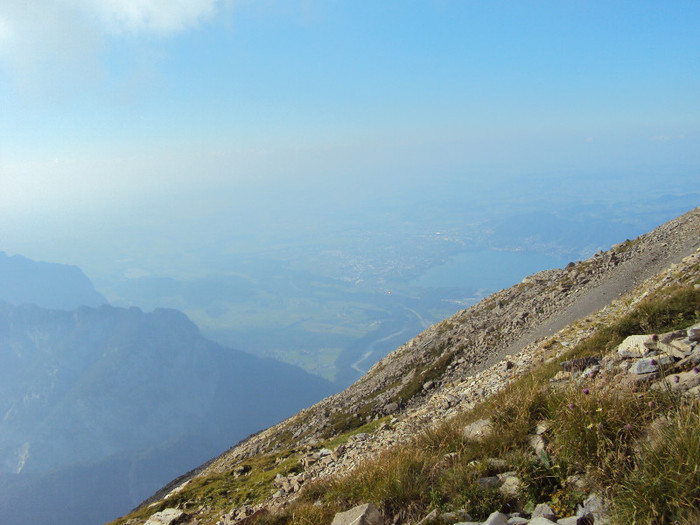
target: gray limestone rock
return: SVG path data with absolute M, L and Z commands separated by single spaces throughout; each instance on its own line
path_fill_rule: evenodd
M 692 351 L 692 346 L 682 340 L 677 340 L 669 343 L 659 343 L 659 350 L 665 353 L 680 359 L 687 357 Z
M 651 351 L 656 350 L 657 346 L 651 335 L 633 335 L 626 338 L 618 347 L 618 356 L 625 358 L 637 358 L 647 356 Z
M 383 411 L 386 414 L 390 414 L 394 413 L 398 411 L 399 407 L 398 403 L 394 402 L 391 402 L 384 406 Z
M 685 330 L 679 330 L 660 335 L 657 347 L 659 351 L 673 356 L 677 358 L 681 359 L 689 355 L 692 350 L 691 343 L 686 339 L 685 339 L 687 331 Z
M 359 505 L 345 512 L 337 513 L 332 521 L 332 525 L 384 525 L 384 521 L 381 515 L 377 509 L 373 504 L 369 503 L 367 504 Z
M 455 512 L 449 512 L 441 513 L 439 517 L 442 522 L 456 523 L 460 520 L 464 520 L 469 521 L 473 518 L 464 510 L 460 510 Z M 461 522 L 464 523 L 464 521 Z
M 653 385 L 652 388 L 656 390 L 664 390 L 669 389 L 675 392 L 685 392 L 699 385 L 700 385 L 700 373 L 697 373 L 691 370 L 691 371 L 668 375 L 664 380 Z
M 653 357 L 637 359 L 630 369 L 630 373 L 637 375 L 648 374 L 657 371 L 659 366 L 665 366 L 673 362 L 673 358 L 667 355 L 662 355 Z
M 700 323 L 699 323 L 687 329 L 687 333 L 688 339 L 692 342 L 700 342 Z
M 503 494 L 507 496 L 517 496 L 520 489 L 521 483 L 519 478 L 516 475 L 507 476 L 503 478 L 502 477 L 503 483 L 499 488 L 499 491 Z
M 499 487 L 504 483 L 501 480 L 498 476 L 491 476 L 487 477 L 484 477 L 477 479 L 477 483 L 482 489 L 486 490 Z
M 541 517 L 551 521 L 555 521 L 557 517 L 553 510 L 545 503 L 539 503 L 535 508 L 532 514 L 532 519 L 536 518 Z
M 483 462 L 491 468 L 497 469 L 501 472 L 508 467 L 508 463 L 506 460 L 498 458 L 486 458 Z
M 492 428 L 489 419 L 480 419 L 466 426 L 463 431 L 463 439 L 479 439 L 484 438 L 491 434 Z
M 531 519 L 528 523 L 530 524 L 528 525 L 556 525 L 557 522 L 546 518 L 541 516 L 537 517 L 535 517 Z
M 146 521 L 144 525 L 170 525 L 176 523 L 177 521 L 184 513 L 183 511 L 178 509 L 172 508 L 168 508 L 154 514 Z
M 537 435 L 541 435 L 545 434 L 550 430 L 550 426 L 548 422 L 544 421 L 539 421 L 541 422 L 538 422 L 535 428 L 535 434 Z
M 508 519 L 506 515 L 500 512 L 494 512 L 488 517 L 486 521 L 483 522 L 483 525 L 508 525 Z
M 595 524 L 606 523 L 607 510 L 603 500 L 598 494 L 591 494 L 577 509 L 577 516 L 590 519 L 593 518 Z
M 534 452 L 538 455 L 545 450 L 546 443 L 542 435 L 534 434 L 528 436 L 528 441 L 530 445 Z
M 659 343 L 667 344 L 674 340 L 679 339 L 684 339 L 687 335 L 687 330 L 678 330 L 669 332 L 659 335 Z

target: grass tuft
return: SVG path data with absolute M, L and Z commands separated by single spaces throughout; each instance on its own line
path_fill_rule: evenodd
M 615 522 L 633 524 L 698 523 L 697 519 L 700 515 L 700 401 L 696 399 L 683 405 L 668 417 L 667 424 L 657 431 L 660 435 L 642 441 L 639 453 L 632 464 L 628 466 L 614 498 L 613 515 Z

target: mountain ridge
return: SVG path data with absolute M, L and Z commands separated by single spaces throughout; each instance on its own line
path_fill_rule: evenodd
M 387 447 L 399 443 L 437 420 L 447 417 L 493 391 L 486 388 L 478 392 L 465 385 L 482 371 L 497 369 L 507 375 L 511 369 L 524 368 L 525 363 L 513 355 L 532 348 L 556 331 L 563 331 L 573 321 L 604 314 L 606 309 L 625 310 L 618 299 L 645 284 L 651 288 L 665 284 L 650 284 L 661 270 L 676 264 L 697 265 L 700 242 L 700 207 L 635 239 L 623 242 L 586 260 L 570 264 L 564 269 L 550 270 L 528 277 L 514 287 L 493 294 L 479 303 L 432 327 L 397 349 L 371 368 L 366 375 L 343 392 L 327 398 L 278 425 L 265 430 L 240 443 L 185 479 L 180 478 L 176 491 L 187 491 L 188 483 L 211 476 L 222 476 L 265 454 L 283 454 L 290 446 L 295 450 L 309 450 L 333 437 L 360 429 L 374 421 L 394 421 L 392 428 L 383 430 L 389 437 L 382 437 L 379 448 L 367 447 L 375 434 L 353 446 L 363 453 L 334 469 L 326 469 L 328 475 L 355 468 L 358 462 Z M 184 496 L 174 496 L 170 485 L 146 502 L 159 502 L 158 509 L 167 504 L 161 499 L 168 494 L 182 502 Z M 263 498 L 268 508 L 277 508 L 290 498 L 283 493 L 275 498 Z M 590 334 L 593 328 L 583 327 L 580 334 Z M 460 394 L 456 383 L 472 394 Z M 335 457 L 328 464 L 343 463 L 343 459 Z M 184 505 L 196 509 L 197 502 Z M 198 523 L 195 511 L 191 523 Z
M 35 304 L 42 307 L 52 309 L 72 310 L 80 306 L 98 306 L 108 302 L 103 295 L 96 291 L 92 283 L 78 266 L 36 261 L 20 255 L 10 256 L 0 250 L 0 300 L 13 304 Z
M 8 487 L 0 493 L 0 514 L 2 523 L 35 523 L 42 520 L 36 509 L 53 506 L 52 523 L 95 523 L 94 512 L 88 521 L 81 521 L 81 508 L 92 507 L 90 500 L 81 500 L 81 492 L 102 498 L 93 479 L 115 477 L 109 486 L 121 488 L 113 496 L 121 513 L 139 502 L 182 469 L 188 469 L 227 448 L 230 442 L 281 419 L 333 390 L 330 384 L 295 367 L 223 347 L 205 339 L 183 312 L 161 308 L 147 314 L 138 308 L 121 308 L 105 305 L 94 307 L 81 306 L 71 311 L 42 308 L 33 304 L 12 305 L 0 302 L 0 471 Z M 61 489 L 46 480 L 57 478 L 56 471 L 63 471 L 72 482 Z M 129 468 L 121 467 L 115 457 L 122 457 Z M 35 492 L 31 486 L 47 488 L 48 492 Z M 107 520 L 111 514 L 103 513 L 98 520 Z

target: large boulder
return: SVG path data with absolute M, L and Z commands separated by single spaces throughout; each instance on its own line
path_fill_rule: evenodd
M 370 503 L 367 504 L 359 505 L 345 512 L 337 513 L 332 521 L 332 525 L 384 525 L 384 521 L 382 516 L 374 505 Z
M 154 514 L 146 521 L 144 525 L 172 525 L 178 522 L 179 518 L 183 515 L 183 511 L 178 509 L 172 508 L 168 508 Z
M 500 512 L 493 512 L 487 519 L 484 523 L 484 525 L 508 525 L 508 517 L 504 514 Z
M 626 338 L 618 347 L 618 356 L 625 358 L 637 358 L 646 356 L 657 349 L 657 343 L 652 335 L 633 335 Z

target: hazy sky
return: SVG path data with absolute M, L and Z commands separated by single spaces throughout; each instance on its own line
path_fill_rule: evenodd
M 655 173 L 662 178 L 700 168 L 700 3 L 696 1 L 598 1 L 358 0 L 0 0 L 0 233 L 11 243 L 40 241 L 67 229 L 79 231 L 152 213 L 192 214 L 245 199 L 258 187 L 282 194 L 296 186 L 324 184 L 342 194 L 378 179 L 407 181 L 418 187 L 442 176 L 519 176 L 525 173 L 567 171 L 566 183 L 585 182 L 586 172 Z

